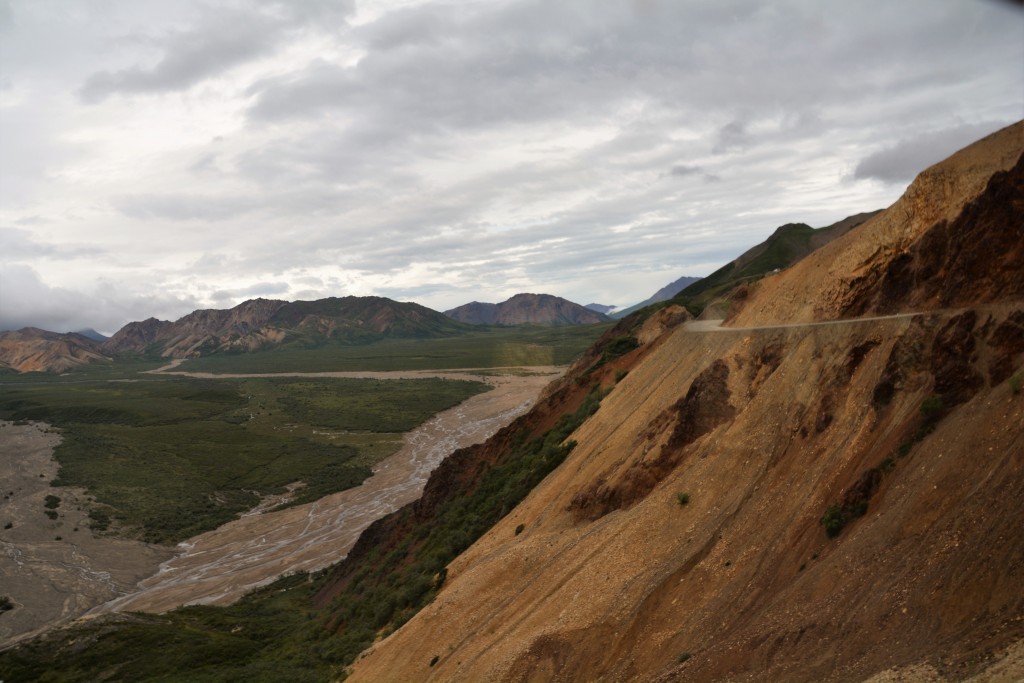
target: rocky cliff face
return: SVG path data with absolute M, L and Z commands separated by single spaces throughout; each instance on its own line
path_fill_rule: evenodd
M 0 368 L 6 368 L 19 372 L 63 372 L 91 362 L 111 359 L 102 353 L 99 343 L 80 334 L 74 333 L 62 334 L 50 332 L 34 328 L 25 328 L 21 330 L 0 333 Z
M 574 387 L 596 382 L 611 389 L 598 410 L 569 437 L 577 444 L 563 463 L 492 529 L 447 567 L 445 584 L 434 601 L 357 661 L 351 680 L 636 681 L 792 681 L 961 680 L 988 669 L 1013 647 L 1017 658 L 997 663 L 1007 681 L 1024 678 L 1024 528 L 1020 523 L 1024 494 L 1024 299 L 1015 282 L 1022 240 L 1016 163 L 1024 149 L 1021 123 L 976 144 L 924 173 L 895 206 L 753 289 L 732 330 L 670 323 L 645 335 L 649 342 L 609 362 L 613 339 L 638 338 L 645 322 L 627 318 L 546 397 L 548 412 Z M 995 268 L 986 274 L 972 245 L 999 244 Z M 904 312 L 907 306 L 919 311 L 879 320 L 843 321 L 841 315 Z M 460 471 L 475 472 L 479 465 L 466 461 Z

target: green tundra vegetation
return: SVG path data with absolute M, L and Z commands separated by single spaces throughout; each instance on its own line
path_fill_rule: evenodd
M 412 339 L 386 339 L 363 345 L 327 344 L 312 348 L 283 348 L 244 354 L 216 354 L 188 360 L 177 370 L 216 373 L 252 373 L 320 371 L 378 371 L 561 365 L 569 364 L 611 327 L 612 323 L 601 323 L 596 325 L 553 327 L 528 326 L 506 327 L 480 327 L 455 337 Z
M 292 504 L 307 502 L 359 484 L 371 474 L 370 466 L 401 447 L 402 435 L 433 415 L 489 388 L 484 383 L 431 378 L 410 380 L 270 378 L 208 380 L 155 378 L 128 382 L 37 383 L 5 386 L 0 394 L 0 419 L 44 421 L 61 429 L 64 438 L 54 454 L 61 465 L 55 486 L 84 486 L 95 501 L 90 514 L 94 531 L 109 530 L 158 543 L 174 543 L 222 524 L 255 505 L 263 496 L 284 492 L 287 484 L 303 481 Z
M 420 522 L 409 505 L 393 514 L 411 530 L 397 546 L 385 554 L 374 552 L 349 560 L 347 585 L 326 609 L 313 608 L 312 596 L 330 580 L 330 569 L 313 575 L 301 573 L 285 577 L 248 595 L 230 607 L 187 606 L 161 615 L 119 615 L 55 631 L 0 654 L 0 669 L 12 679 L 74 683 L 101 680 L 267 683 L 287 680 L 296 683 L 342 680 L 348 665 L 378 636 L 394 630 L 430 602 L 443 584 L 448 563 L 496 523 L 565 458 L 575 444 L 566 438 L 596 409 L 604 393 L 595 389 L 575 413 L 563 415 L 551 430 L 533 439 L 522 425 L 506 455 L 480 475 L 476 488 L 443 502 L 437 514 Z

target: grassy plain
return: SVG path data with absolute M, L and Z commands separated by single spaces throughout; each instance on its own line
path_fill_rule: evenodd
M 613 324 L 603 323 L 595 325 L 562 327 L 483 327 L 460 336 L 440 339 L 392 339 L 361 345 L 332 344 L 308 349 L 281 349 L 245 354 L 219 354 L 188 360 L 177 370 L 218 373 L 251 373 L 323 371 L 376 371 L 566 365 L 576 358 Z
M 0 387 L 0 418 L 45 421 L 61 429 L 64 438 L 55 455 L 62 466 L 55 485 L 84 486 L 97 502 L 91 514 L 96 531 L 113 527 L 152 542 L 172 543 L 213 528 L 255 505 L 263 495 L 283 492 L 288 483 L 303 481 L 293 503 L 305 502 L 360 484 L 370 473 L 370 466 L 401 447 L 402 435 L 434 414 L 488 388 L 482 383 L 436 379 L 390 380 L 285 378 L 217 380 L 151 378 L 137 381 L 21 384 Z

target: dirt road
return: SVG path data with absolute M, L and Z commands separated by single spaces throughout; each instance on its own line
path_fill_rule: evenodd
M 685 324 L 685 329 L 690 332 L 744 332 L 822 326 L 840 325 L 909 318 L 925 315 L 919 312 L 890 315 L 809 322 L 777 324 L 768 326 L 746 327 L 723 327 L 724 319 L 692 320 Z

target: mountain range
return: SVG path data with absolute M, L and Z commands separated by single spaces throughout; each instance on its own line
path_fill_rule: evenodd
M 293 302 L 263 299 L 248 300 L 230 309 L 200 309 L 172 322 L 152 318 L 127 324 L 108 339 L 94 332 L 89 336 L 79 333 L 60 334 L 32 328 L 0 333 L 0 370 L 23 372 L 38 371 L 65 372 L 82 365 L 130 354 L 173 358 L 188 358 L 217 353 L 245 353 L 277 348 L 310 348 L 332 343 L 361 344 L 389 338 L 416 339 L 458 336 L 473 330 L 473 325 L 572 325 L 606 322 L 609 318 L 559 297 L 543 294 L 519 294 L 500 304 L 469 304 L 444 314 L 414 303 L 397 302 L 383 297 L 347 297 Z
M 127 324 L 102 345 L 109 351 L 158 354 L 167 357 L 183 358 L 219 352 L 249 352 L 279 346 L 312 347 L 328 342 L 349 343 L 364 343 L 390 337 L 421 338 L 460 334 L 467 328 L 434 311 L 415 303 L 403 303 L 380 297 L 348 297 L 289 302 L 263 299 L 250 300 L 228 310 L 198 310 L 173 323 L 153 319 Z
M 76 333 L 59 334 L 31 328 L 0 334 L 0 368 L 18 371 L 66 371 L 80 365 L 128 354 L 178 358 L 187 358 L 216 353 L 250 352 L 281 347 L 307 348 L 329 343 L 358 344 L 389 338 L 423 338 L 459 335 L 473 329 L 416 303 L 403 303 L 380 297 L 342 297 L 311 301 L 249 300 L 227 310 L 209 309 L 195 311 L 173 322 L 152 318 L 127 324 L 108 339 L 98 341 Z

